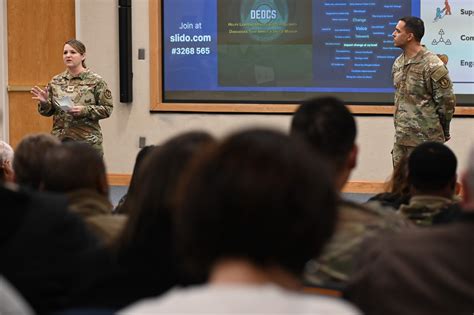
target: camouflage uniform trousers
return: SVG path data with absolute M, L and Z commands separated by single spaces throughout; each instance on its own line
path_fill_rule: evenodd
M 414 146 L 408 146 L 395 143 L 394 144 L 392 151 L 391 150 L 393 168 L 395 169 L 396 167 L 402 159 L 403 157 L 411 153 L 415 148 Z

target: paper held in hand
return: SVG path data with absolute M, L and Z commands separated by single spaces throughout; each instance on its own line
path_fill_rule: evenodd
M 56 99 L 55 98 L 55 102 L 63 111 L 67 112 L 71 110 L 74 106 L 74 104 L 69 96 L 63 96 L 63 97 Z

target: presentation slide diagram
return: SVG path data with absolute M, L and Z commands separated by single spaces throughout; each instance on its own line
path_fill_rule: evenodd
M 455 92 L 461 94 L 474 94 L 474 0 L 434 0 L 432 1 L 421 1 L 421 17 L 425 23 L 425 37 L 423 41 L 427 48 L 438 54 L 445 54 L 448 58 L 448 62 L 447 66 L 449 70 L 451 79 L 454 83 Z

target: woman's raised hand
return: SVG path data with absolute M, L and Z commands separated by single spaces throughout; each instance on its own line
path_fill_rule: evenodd
M 33 87 L 30 92 L 34 95 L 34 96 L 31 98 L 37 100 L 42 103 L 47 103 L 48 99 L 49 92 L 48 91 L 48 87 L 46 87 L 43 89 L 37 86 Z

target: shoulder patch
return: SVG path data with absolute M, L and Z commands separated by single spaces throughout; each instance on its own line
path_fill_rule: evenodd
M 441 78 L 438 82 L 441 88 L 445 89 L 449 88 L 451 83 L 450 80 L 446 77 L 442 77 L 444 78 Z
M 448 73 L 448 71 L 446 67 L 444 66 L 440 66 L 442 67 L 439 67 L 432 73 L 431 78 L 436 82 L 438 82 L 441 78 L 445 77 Z
M 106 91 L 104 93 L 106 99 L 110 99 L 112 98 L 112 94 L 110 90 L 108 89 L 106 89 Z

